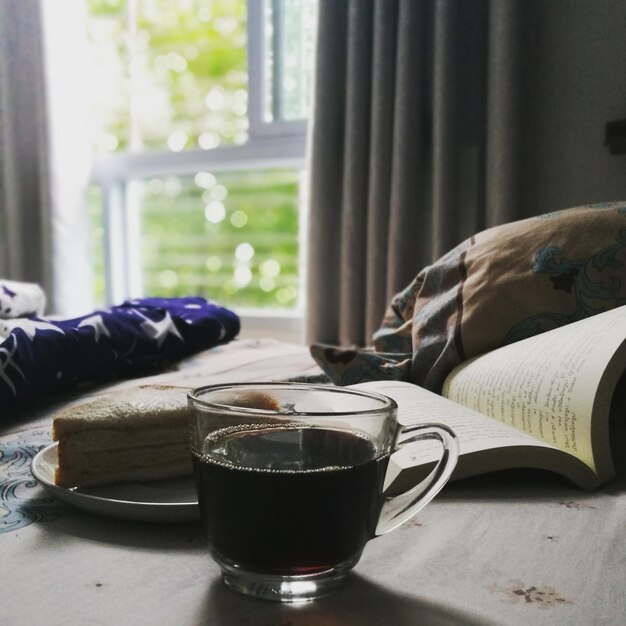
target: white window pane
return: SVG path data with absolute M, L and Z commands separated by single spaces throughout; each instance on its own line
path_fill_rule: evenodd
M 307 118 L 311 86 L 311 66 L 314 42 L 315 16 L 316 0 L 266 0 L 265 9 L 265 88 L 264 118 L 266 122 L 281 120 L 290 121 Z
M 169 150 L 175 152 L 188 149 L 209 149 L 224 145 L 240 144 L 246 141 L 248 129 L 247 103 L 248 87 L 246 41 L 246 0 L 187 0 L 180 2 L 165 0 L 88 0 L 92 66 L 99 78 L 92 102 L 94 121 L 97 128 L 96 149 L 101 153 L 135 150 Z
M 94 127 L 100 155 L 93 178 L 103 186 L 103 206 L 93 210 L 97 299 L 111 304 L 124 297 L 141 295 L 160 296 L 201 295 L 235 308 L 299 311 L 298 184 L 304 159 L 304 125 L 301 134 L 258 142 L 248 137 L 252 83 L 248 79 L 247 0 L 86 0 L 91 15 L 90 30 L 94 71 L 98 76 L 99 89 L 92 94 L 95 105 Z M 280 74 L 301 81 L 275 103 L 291 119 L 301 118 L 308 95 L 309 76 L 301 76 L 309 54 L 299 37 L 315 1 L 281 2 L 281 51 L 294 56 L 295 62 L 280 52 Z M 262 32 L 262 11 L 250 19 Z M 254 80 L 254 94 L 260 93 L 261 80 Z M 255 105 L 255 121 L 260 119 L 260 106 Z
M 154 296 L 200 295 L 232 307 L 294 309 L 298 304 L 299 287 L 298 204 L 298 170 L 256 170 L 244 172 L 203 172 L 195 175 L 135 180 L 133 197 L 139 201 L 142 292 Z

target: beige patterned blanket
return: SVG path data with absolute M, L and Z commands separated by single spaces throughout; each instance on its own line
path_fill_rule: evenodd
M 336 384 L 344 385 L 379 379 L 407 380 L 439 393 L 447 374 L 458 364 L 473 356 L 490 351 L 501 346 L 595 314 L 626 303 L 626 202 L 572 208 L 502 225 L 478 233 L 420 272 L 414 280 L 390 302 L 371 349 L 349 349 L 321 344 L 311 345 L 312 356 Z

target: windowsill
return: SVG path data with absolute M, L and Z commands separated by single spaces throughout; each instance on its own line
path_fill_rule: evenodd
M 302 311 L 297 309 L 292 311 L 285 310 L 234 309 L 241 319 L 241 330 L 238 338 L 245 339 L 272 338 L 282 341 L 304 345 L 304 315 Z

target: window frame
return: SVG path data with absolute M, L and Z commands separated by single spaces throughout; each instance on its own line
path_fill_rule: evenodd
M 263 110 L 265 77 L 265 24 L 264 19 L 267 3 L 275 0 L 247 0 L 248 70 L 249 75 L 248 96 L 249 129 L 247 142 L 241 145 L 221 146 L 209 149 L 196 149 L 177 152 L 164 151 L 128 152 L 94 157 L 90 183 L 101 188 L 104 237 L 105 296 L 107 306 L 142 294 L 139 249 L 139 215 L 128 201 L 129 182 L 134 179 L 170 175 L 193 175 L 209 168 L 212 172 L 280 168 L 298 169 L 300 173 L 299 216 L 300 229 L 299 263 L 301 282 L 298 306 L 294 309 L 237 309 L 242 321 L 242 337 L 278 336 L 282 339 L 301 343 L 303 339 L 304 321 L 304 305 L 303 278 L 305 274 L 304 262 L 303 231 L 305 222 L 304 175 L 306 164 L 307 120 L 281 121 L 267 121 L 263 119 Z
M 307 129 L 307 119 L 292 120 L 274 119 L 270 121 L 265 119 L 264 110 L 267 97 L 267 86 L 269 82 L 266 70 L 267 66 L 266 59 L 269 53 L 265 31 L 267 6 L 271 3 L 272 11 L 272 27 L 275 35 L 274 40 L 280 42 L 282 27 L 282 0 L 247 0 L 248 12 L 248 54 L 249 88 L 248 104 L 249 118 L 249 136 L 258 139 L 265 137 L 277 137 L 284 138 L 305 136 Z M 275 56 L 282 58 L 282 52 L 279 46 L 272 51 Z

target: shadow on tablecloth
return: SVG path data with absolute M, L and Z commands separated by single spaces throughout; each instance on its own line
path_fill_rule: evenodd
M 202 612 L 196 616 L 198 624 L 210 624 L 214 626 L 262 625 L 267 626 L 379 626 L 383 624 L 410 626 L 415 625 L 443 626 L 474 625 L 489 626 L 494 623 L 478 615 L 474 615 L 418 597 L 412 597 L 387 589 L 353 572 L 349 577 L 345 587 L 333 595 L 309 603 L 286 605 L 245 597 L 230 590 L 217 578 L 211 585 Z

